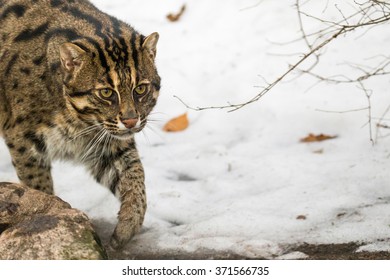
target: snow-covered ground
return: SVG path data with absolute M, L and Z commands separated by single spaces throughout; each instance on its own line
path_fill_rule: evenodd
M 386 129 L 379 131 L 375 147 L 370 142 L 367 110 L 344 113 L 332 113 L 320 111 L 344 111 L 367 107 L 367 99 L 363 91 L 352 85 L 331 85 L 323 83 L 311 88 L 316 79 L 305 76 L 290 76 L 259 101 L 232 113 L 220 110 L 212 110 L 197 112 L 188 110 L 172 96 L 176 95 L 192 106 L 223 105 L 247 100 L 258 93 L 266 80 L 271 82 L 280 75 L 306 51 L 304 42 L 281 44 L 300 37 L 298 20 L 293 1 L 252 0 L 196 1 L 172 0 L 92 0 L 99 8 L 131 24 L 145 35 L 155 31 L 160 33 L 157 62 L 163 85 L 159 102 L 152 117 L 154 121 L 137 138 L 146 173 L 148 208 L 143 231 L 134 241 L 146 250 L 181 250 L 192 252 L 201 249 L 228 251 L 250 257 L 283 257 L 283 245 L 303 242 L 316 243 L 340 243 L 354 241 L 368 243 L 360 250 L 390 250 L 390 137 L 385 137 Z M 75 207 L 85 211 L 93 218 L 115 222 L 119 204 L 111 194 L 92 180 L 81 167 L 65 163 L 57 163 L 53 169 L 56 193 Z M 334 74 L 355 75 L 355 71 L 344 63 L 375 64 L 380 55 L 388 55 L 390 36 L 387 26 L 371 29 L 369 33 L 357 32 L 338 39 L 327 46 L 316 71 L 327 75 Z M 389 92 L 389 77 L 383 75 L 366 84 L 373 92 L 371 99 L 373 138 L 377 136 L 376 124 L 390 103 Z M 171 134 L 162 132 L 166 120 L 188 111 L 191 126 L 185 131 Z M 17 181 L 7 149 L 1 141 L 0 146 L 0 181 Z M 341 15 L 332 2 L 316 0 L 308 12 L 336 19 Z M 310 144 L 299 143 L 309 133 L 337 135 L 336 139 Z M 164 17 L 171 12 L 177 12 L 185 1 L 187 8 L 181 19 L 173 24 Z M 309 29 L 314 30 L 319 27 L 319 22 L 306 22 Z M 302 256 L 298 253 L 287 257 L 296 258 Z

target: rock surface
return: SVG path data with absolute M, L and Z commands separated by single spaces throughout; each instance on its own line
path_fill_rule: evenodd
M 50 195 L 34 190 L 22 185 L 10 183 L 0 183 L 0 259 L 52 259 L 106 259 L 107 255 L 87 216 L 79 210 L 71 208 L 71 206 L 56 196 Z

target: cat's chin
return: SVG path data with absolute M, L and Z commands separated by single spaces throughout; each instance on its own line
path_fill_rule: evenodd
M 117 139 L 118 139 L 123 141 L 131 139 L 133 136 L 135 134 L 130 131 L 127 132 L 118 134 L 119 133 L 110 133 L 110 135 Z
M 112 131 L 112 130 L 106 128 L 106 131 L 113 137 L 120 140 L 128 140 L 132 138 L 133 138 L 134 134 L 135 134 L 139 132 L 143 129 L 143 125 L 142 127 L 135 128 L 123 130 L 116 130 Z

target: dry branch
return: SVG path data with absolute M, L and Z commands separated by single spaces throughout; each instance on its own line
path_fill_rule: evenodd
M 308 49 L 300 59 L 290 66 L 288 70 L 279 75 L 274 81 L 265 85 L 261 91 L 249 100 L 239 103 L 214 106 L 200 107 L 195 107 L 188 104 L 177 96 L 175 96 L 187 109 L 198 111 L 213 109 L 224 109 L 231 113 L 259 100 L 294 71 L 296 71 L 301 74 L 307 74 L 317 78 L 319 82 L 324 81 L 336 83 L 357 83 L 366 94 L 367 90 L 362 82 L 374 76 L 386 75 L 390 73 L 387 67 L 390 67 L 390 58 L 386 57 L 382 63 L 372 69 L 359 68 L 363 74 L 355 78 L 343 77 L 344 79 L 333 77 L 326 77 L 313 73 L 314 68 L 320 62 L 320 50 L 342 35 L 348 34 L 358 29 L 369 28 L 388 22 L 390 19 L 390 3 L 385 1 L 365 0 L 361 3 L 354 1 L 356 11 L 346 15 L 337 7 L 342 17 L 342 21 L 334 22 L 319 18 L 301 11 L 302 4 L 297 0 L 296 5 L 300 29 L 302 34 L 300 40 L 304 41 Z M 325 27 L 312 33 L 307 33 L 304 27 L 302 17 L 304 16 L 315 20 L 325 25 Z M 313 57 L 315 58 L 314 63 L 306 69 L 299 68 L 304 62 Z M 370 137 L 372 140 L 371 133 L 370 129 Z M 368 110 L 371 110 L 369 105 Z

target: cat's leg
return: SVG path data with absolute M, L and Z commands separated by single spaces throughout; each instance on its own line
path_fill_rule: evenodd
M 121 203 L 120 210 L 118 214 L 118 223 L 111 238 L 110 243 L 113 248 L 119 248 L 126 244 L 136 233 L 138 233 L 142 226 L 147 206 L 143 170 L 140 160 L 136 163 L 134 163 L 130 169 L 122 173 L 121 177 L 118 183 L 118 192 Z
M 147 205 L 144 181 L 144 171 L 137 151 L 135 147 L 135 143 L 133 141 L 124 148 L 120 148 L 108 159 L 99 161 L 97 168 L 94 168 L 93 173 L 98 182 L 100 182 L 107 186 L 120 200 L 121 204 L 120 210 L 118 214 L 118 222 L 111 239 L 110 243 L 113 248 L 119 248 L 126 244 L 140 229 L 143 223 Z
M 8 121 L 10 113 L 9 112 L 9 107 L 8 100 L 6 99 L 4 91 L 0 88 L 0 137 L 2 134 L 2 132 Z
M 47 156 L 44 140 L 33 133 L 25 133 L 17 134 L 19 133 L 12 134 L 7 130 L 5 137 L 5 141 L 9 149 L 12 158 L 12 162 L 15 167 L 18 176 L 21 182 L 30 187 L 44 192 L 49 194 L 53 194 L 53 184 L 51 174 L 51 168 L 50 161 Z

